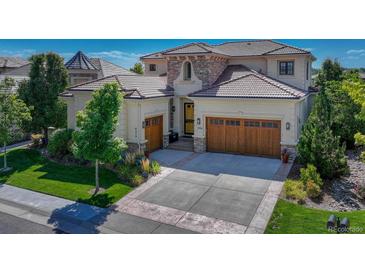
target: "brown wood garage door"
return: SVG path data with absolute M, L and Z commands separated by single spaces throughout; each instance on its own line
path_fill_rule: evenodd
M 214 152 L 222 152 L 246 154 L 280 157 L 280 141 L 281 125 L 280 121 L 272 120 L 239 119 L 231 118 L 223 118 L 207 117 L 207 150 Z
M 163 140 L 162 141 L 163 124 L 163 120 L 162 116 L 156 116 L 158 117 L 154 117 L 145 119 L 145 139 L 149 142 L 147 142 L 146 146 L 147 151 L 151 152 L 161 148 Z

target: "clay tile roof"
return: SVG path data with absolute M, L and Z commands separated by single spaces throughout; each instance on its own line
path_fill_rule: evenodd
M 129 74 L 131 75 L 115 75 L 106 77 L 70 87 L 65 92 L 60 95 L 63 96 L 69 96 L 75 92 L 86 91 L 93 91 L 102 87 L 104 84 L 116 82 L 120 87 L 126 94 L 125 98 L 134 99 L 144 99 L 160 97 L 173 96 L 172 89 L 166 87 L 166 79 L 162 77 L 151 77 L 147 76 L 137 75 Z
M 19 57 L 15 57 L 5 56 L 1 57 L 0 55 L 0 67 L 3 68 L 16 68 L 20 67 L 29 63 L 30 62 Z
M 199 54 L 214 53 L 233 57 L 248 56 L 278 55 L 291 54 L 310 54 L 309 51 L 304 50 L 294 47 L 270 40 L 257 40 L 255 41 L 243 41 L 227 42 L 217 45 L 209 45 L 205 43 L 192 43 L 160 52 L 144 56 L 142 58 L 153 58 L 153 56 L 165 55 L 182 54 Z
M 239 66 L 228 66 L 226 69 L 218 79 L 215 84 L 208 88 L 190 94 L 190 97 L 204 97 L 227 98 L 252 98 L 275 99 L 298 99 L 308 94 L 308 92 L 298 88 L 288 85 L 242 66 L 238 65 Z
M 83 52 L 79 51 L 67 62 L 66 61 L 65 67 L 68 69 L 73 69 L 92 70 L 98 70 L 98 69 L 92 62 Z

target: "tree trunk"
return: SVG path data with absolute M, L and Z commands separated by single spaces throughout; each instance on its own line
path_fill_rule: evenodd
M 8 169 L 7 168 L 7 155 L 6 144 L 4 141 L 4 170 Z
M 99 190 L 99 163 L 98 159 L 96 159 L 95 164 L 95 180 L 96 184 L 95 191 L 94 195 L 95 193 L 96 195 Z
M 43 129 L 44 131 L 44 136 L 43 140 L 44 140 L 42 145 L 46 146 L 48 143 L 48 127 L 47 127 Z

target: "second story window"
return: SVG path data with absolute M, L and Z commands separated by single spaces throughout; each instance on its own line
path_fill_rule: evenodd
M 149 70 L 152 71 L 156 71 L 156 64 L 150 64 L 149 66 Z
M 191 80 L 191 76 L 192 70 L 191 63 L 189 62 L 185 62 L 184 65 L 184 69 L 183 67 L 184 71 L 183 71 L 184 73 L 184 80 Z
M 309 80 L 309 63 L 307 60 L 306 67 L 306 80 Z
M 279 74 L 282 75 L 294 75 L 294 61 L 280 61 L 279 64 Z

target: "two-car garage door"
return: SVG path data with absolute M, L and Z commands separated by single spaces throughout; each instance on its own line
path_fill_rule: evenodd
M 207 117 L 207 150 L 214 152 L 223 152 L 245 154 L 270 156 L 279 157 L 281 152 L 280 145 L 280 139 L 281 125 L 280 121 L 271 120 L 242 119 Z

